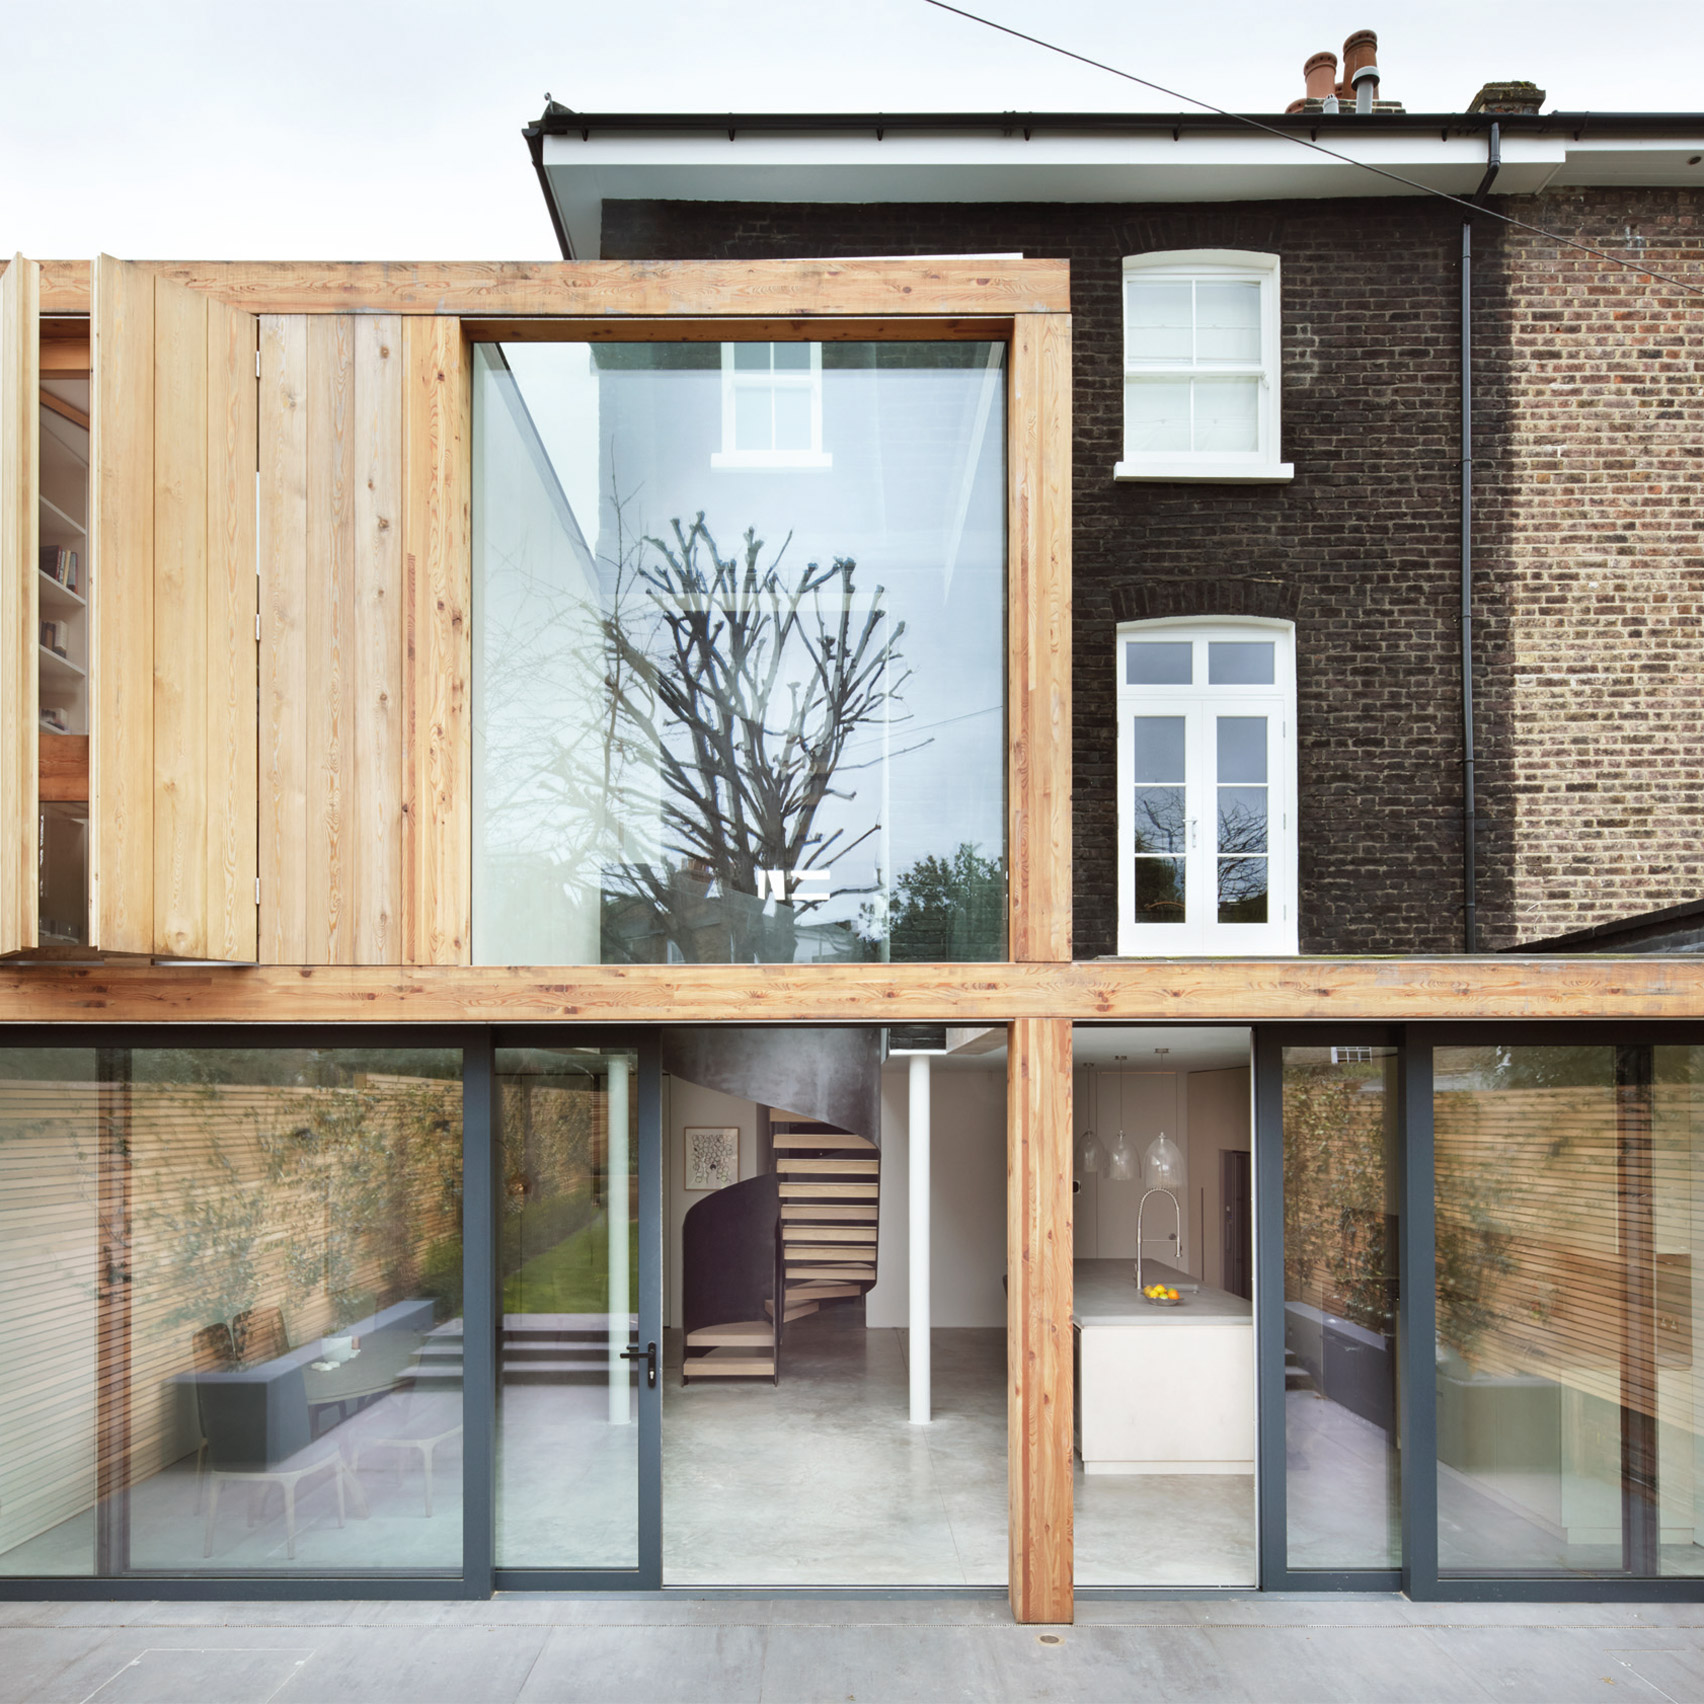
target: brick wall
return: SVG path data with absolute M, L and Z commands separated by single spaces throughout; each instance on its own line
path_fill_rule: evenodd
M 1509 913 L 1493 919 L 1494 944 L 1532 940 L 1704 897 L 1704 512 L 1695 490 L 1704 462 L 1700 381 L 1704 344 L 1704 299 L 1525 232 L 1505 231 L 1484 273 L 1489 286 L 1476 357 L 1499 399 L 1480 421 L 1486 455 L 1476 484 L 1496 528 L 1477 546 L 1484 582 L 1507 610 L 1508 744 L 1481 797 L 1510 822 L 1517 853 Z M 1507 203 L 1510 212 L 1559 234 L 1704 286 L 1704 224 L 1696 191 L 1569 192 Z
M 631 259 L 1021 251 L 1071 262 L 1074 324 L 1075 849 L 1077 955 L 1087 959 L 1115 948 L 1113 630 L 1117 621 L 1164 614 L 1272 613 L 1297 622 L 1301 944 L 1306 953 L 1452 952 L 1462 945 L 1459 623 L 1459 213 L 1437 201 L 1370 200 L 1182 206 L 770 206 L 694 203 L 606 203 L 603 253 Z M 1704 893 L 1704 769 L 1698 758 L 1698 542 L 1685 469 L 1686 389 L 1697 369 L 1682 349 L 1678 303 L 1482 222 L 1478 238 L 1476 615 L 1481 946 L 1493 947 Z M 1276 251 L 1283 261 L 1283 457 L 1297 467 L 1293 484 L 1262 487 L 1114 484 L 1122 408 L 1119 290 L 1124 254 L 1201 246 Z M 1522 199 L 1522 218 L 1572 220 L 1607 241 L 1636 200 L 1650 245 L 1696 240 L 1695 198 L 1616 195 Z M 1560 309 L 1553 292 L 1577 283 L 1590 293 Z M 1566 457 L 1546 463 L 1539 450 L 1567 441 Z

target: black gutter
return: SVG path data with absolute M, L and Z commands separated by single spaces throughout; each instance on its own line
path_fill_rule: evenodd
M 572 262 L 575 258 L 570 238 L 563 221 L 544 166 L 542 157 L 544 132 L 542 120 L 524 128 L 522 133 L 527 143 L 540 186 L 544 196 L 563 260 Z
M 1022 133 L 1026 140 L 1035 132 L 1173 133 L 1242 131 L 1248 118 L 1273 129 L 1309 134 L 1439 131 L 1444 135 L 1484 135 L 1494 126 L 1517 135 L 1622 136 L 1672 135 L 1704 138 L 1704 113 L 1623 113 L 1555 112 L 1540 114 L 1440 113 L 1270 113 L 1226 116 L 1191 113 L 1068 112 L 804 113 L 621 112 L 577 113 L 555 104 L 527 127 L 523 134 L 590 136 L 592 132 L 698 133 L 736 137 L 738 133 L 918 132 L 922 131 Z

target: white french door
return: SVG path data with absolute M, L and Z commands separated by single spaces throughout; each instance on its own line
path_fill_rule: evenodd
M 1183 694 L 1122 686 L 1119 695 L 1119 953 L 1130 956 L 1296 952 L 1292 711 L 1276 680 L 1259 692 L 1241 684 Z

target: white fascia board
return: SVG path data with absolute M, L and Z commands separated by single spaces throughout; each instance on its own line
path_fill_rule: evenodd
M 1476 190 L 1487 166 L 1485 138 L 1406 132 L 1340 139 L 1339 152 L 1422 185 L 1414 189 L 1284 139 L 1255 133 L 1110 136 L 1053 132 L 1033 136 L 900 133 L 879 141 L 871 134 L 749 134 L 738 137 L 594 132 L 589 139 L 557 134 L 543 138 L 543 163 L 578 256 L 596 256 L 601 202 L 618 199 L 771 202 L 1112 203 L 1257 200 L 1418 194 L 1429 188 L 1463 196 Z M 1568 163 L 1568 144 L 1559 139 L 1508 138 L 1503 144 L 1498 193 L 1521 193 L 1539 189 Z

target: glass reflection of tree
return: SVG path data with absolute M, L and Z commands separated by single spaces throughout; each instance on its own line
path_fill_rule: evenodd
M 1136 855 L 1136 918 L 1141 923 L 1180 923 L 1186 916 L 1184 854 L 1186 846 L 1186 789 L 1180 786 L 1140 786 L 1136 789 L 1132 849 Z
M 1217 829 L 1219 922 L 1267 922 L 1268 867 L 1267 806 L 1264 788 L 1221 787 L 1219 796 Z
M 700 512 L 689 524 L 675 519 L 668 538 L 645 537 L 623 564 L 605 634 L 612 743 L 647 752 L 661 786 L 659 857 L 620 859 L 605 881 L 617 890 L 606 910 L 606 957 L 621 954 L 620 936 L 661 934 L 685 960 L 789 962 L 796 956 L 798 923 L 836 896 L 872 891 L 831 880 L 832 867 L 877 833 L 880 824 L 826 829 L 818 821 L 826 801 L 856 797 L 836 781 L 872 763 L 847 763 L 846 746 L 859 727 L 880 719 L 891 725 L 909 672 L 898 667 L 904 623 L 887 624 L 882 587 L 860 601 L 851 557 L 788 566 L 786 539 L 765 564 L 765 542 L 748 528 L 737 552 L 724 557 Z M 766 872 L 781 872 L 787 899 L 766 915 Z M 814 870 L 825 878 L 799 892 L 799 879 Z M 651 956 L 636 939 L 631 956 Z

